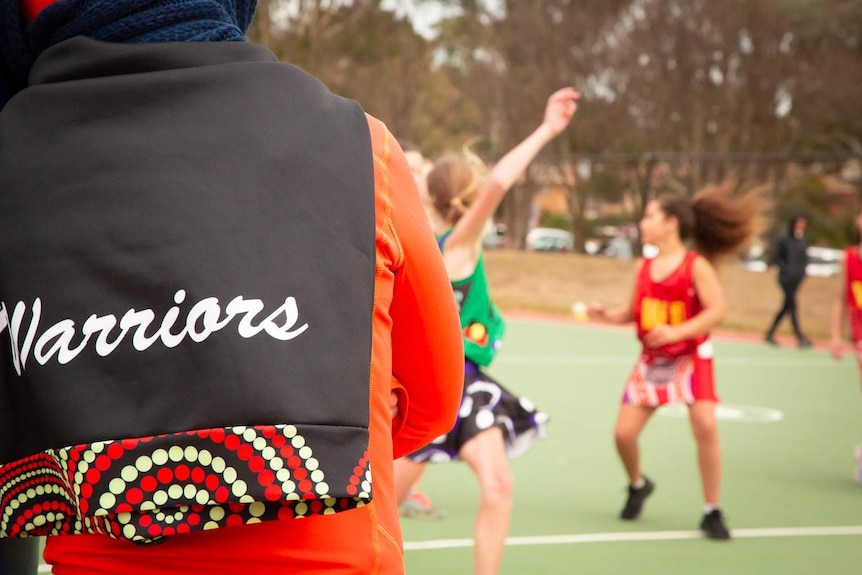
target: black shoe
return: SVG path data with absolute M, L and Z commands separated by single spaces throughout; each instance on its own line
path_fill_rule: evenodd
M 764 339 L 765 343 L 766 343 L 773 346 L 778 346 L 778 343 L 774 338 L 772 334 L 767 334 Z
M 802 336 L 798 338 L 798 346 L 800 349 L 813 347 L 812 346 L 812 342 L 807 337 L 803 336 Z
M 717 540 L 730 540 L 730 534 L 723 521 L 722 515 L 720 509 L 715 509 L 704 515 L 700 528 L 707 538 Z
M 628 488 L 628 497 L 624 508 L 621 513 L 620 518 L 624 520 L 634 520 L 640 515 L 643 505 L 646 499 L 654 490 L 655 484 L 645 477 L 643 478 L 645 482 L 643 486 L 639 488 L 635 488 L 630 485 Z

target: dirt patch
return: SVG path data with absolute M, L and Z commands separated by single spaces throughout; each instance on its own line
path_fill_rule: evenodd
M 572 303 L 598 301 L 610 307 L 624 305 L 631 297 L 638 262 L 571 254 L 526 252 L 506 250 L 486 251 L 487 270 L 494 300 L 505 311 L 525 311 L 570 316 Z M 721 327 L 723 330 L 754 334 L 763 334 L 781 304 L 782 295 L 773 270 L 763 273 L 746 271 L 740 266 L 728 262 L 718 269 L 729 307 L 728 315 Z M 805 280 L 799 293 L 800 321 L 803 331 L 812 339 L 823 340 L 829 338 L 832 303 L 840 281 L 837 277 L 825 278 L 812 277 Z M 778 334 L 791 334 L 790 321 L 786 319 Z

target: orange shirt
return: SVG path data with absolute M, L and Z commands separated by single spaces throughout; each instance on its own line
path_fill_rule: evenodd
M 98 535 L 50 536 L 44 554 L 57 575 L 174 575 L 235 575 L 245 573 L 257 575 L 361 573 L 399 574 L 404 572 L 400 527 L 395 498 L 392 458 L 414 451 L 452 428 L 461 397 L 463 376 L 463 349 L 457 312 L 451 288 L 405 157 L 381 121 L 368 117 L 375 163 L 376 261 L 375 299 L 370 377 L 370 455 L 374 478 L 374 499 L 369 505 L 341 513 L 219 529 L 171 537 L 156 545 L 142 546 Z M 399 395 L 399 416 L 393 421 L 388 407 L 392 389 Z

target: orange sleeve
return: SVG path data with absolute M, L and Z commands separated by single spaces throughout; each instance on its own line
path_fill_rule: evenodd
M 369 118 L 373 142 L 385 141 L 375 161 L 384 164 L 388 177 L 389 214 L 385 226 L 385 244 L 394 274 L 392 301 L 389 311 L 392 323 L 392 374 L 397 383 L 393 383 L 393 388 L 399 395 L 399 417 L 393 424 L 393 449 L 395 458 L 410 453 L 450 430 L 454 424 L 463 389 L 463 347 L 458 314 L 450 283 L 409 167 L 402 151 L 393 137 L 379 121 Z
M 340 573 L 366 573 L 376 575 L 404 575 L 404 565 L 399 518 L 395 492 L 392 459 L 423 446 L 453 427 L 463 387 L 463 349 L 454 297 L 404 155 L 383 124 L 369 116 L 374 160 L 376 237 L 375 290 L 372 349 L 369 385 L 369 453 L 373 475 L 374 500 L 368 505 L 345 512 L 198 532 L 166 539 L 161 545 L 140 546 L 98 535 L 49 537 L 45 552 L 46 561 L 64 565 L 55 572 L 70 575 L 85 575 L 93 572 L 135 574 L 172 573 L 219 575 L 254 573 L 258 575 Z M 399 396 L 400 415 L 393 421 L 388 405 L 391 391 Z

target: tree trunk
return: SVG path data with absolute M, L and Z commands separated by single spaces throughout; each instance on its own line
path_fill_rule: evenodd
M 506 247 L 516 249 L 525 249 L 525 239 L 531 213 L 532 187 L 528 184 L 516 184 L 507 194 L 501 206 L 503 213 L 503 220 L 506 225 Z

